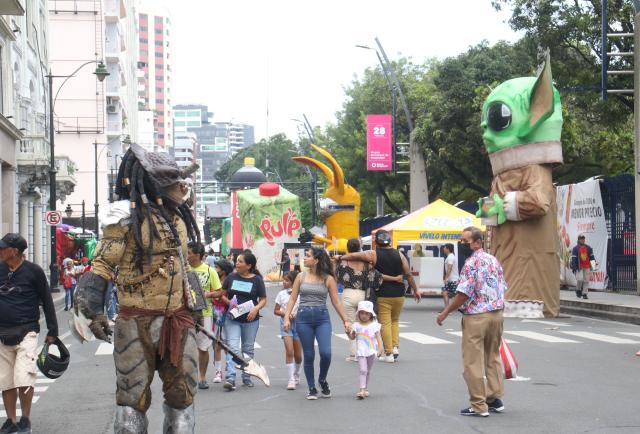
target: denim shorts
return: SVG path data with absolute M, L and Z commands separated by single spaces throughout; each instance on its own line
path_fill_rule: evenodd
M 290 322 L 290 326 L 289 331 L 285 331 L 283 327 L 284 323 L 284 318 L 280 317 L 280 333 L 281 337 L 293 337 L 294 340 L 300 340 L 296 330 L 296 325 L 295 320 L 291 320 Z

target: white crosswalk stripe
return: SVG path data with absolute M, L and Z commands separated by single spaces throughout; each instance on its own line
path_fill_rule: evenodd
M 333 333 L 334 336 L 339 338 L 345 340 L 349 341 L 350 340 L 348 336 L 344 333 Z
M 454 335 L 460 337 L 462 337 L 462 331 L 449 331 L 448 334 Z M 520 342 L 518 341 L 512 340 L 504 338 L 508 344 L 516 344 Z
M 505 331 L 505 333 L 523 337 L 539 341 L 550 343 L 581 343 L 581 342 L 546 334 L 536 332 L 528 331 Z
M 640 337 L 640 332 L 616 332 L 619 334 L 630 336 L 636 337 Z
M 552 326 L 565 327 L 570 327 L 571 325 L 566 323 L 560 322 L 543 320 L 531 319 L 524 319 L 520 322 L 525 323 L 538 323 Z
M 425 345 L 434 344 L 453 344 L 453 342 L 442 339 L 428 335 L 420 333 L 414 332 L 407 332 L 403 333 L 400 333 L 400 337 L 417 343 Z
M 606 342 L 614 344 L 640 344 L 640 341 L 637 341 L 629 339 L 589 332 L 579 331 L 562 331 L 562 333 L 577 337 L 599 341 Z
M 98 347 L 95 353 L 95 355 L 112 355 L 114 347 L 113 344 L 106 342 L 102 342 Z

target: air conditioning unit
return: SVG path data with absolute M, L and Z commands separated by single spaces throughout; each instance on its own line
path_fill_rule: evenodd
M 118 111 L 118 105 L 114 104 L 110 104 L 108 105 L 107 106 L 107 113 L 117 113 Z

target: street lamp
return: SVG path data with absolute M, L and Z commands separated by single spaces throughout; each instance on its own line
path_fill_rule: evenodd
M 55 211 L 57 206 L 56 177 L 57 170 L 55 164 L 55 149 L 54 114 L 53 78 L 64 78 L 64 80 L 58 89 L 56 97 L 66 82 L 85 66 L 89 64 L 98 63 L 94 73 L 99 82 L 102 82 L 109 74 L 103 61 L 93 60 L 81 65 L 69 75 L 59 76 L 52 74 L 51 69 L 47 77 L 48 81 L 49 101 L 49 132 L 50 154 L 49 183 L 50 183 L 49 205 L 50 211 Z M 50 286 L 52 289 L 57 288 L 58 280 L 57 258 L 56 245 L 56 227 L 52 225 L 50 232 Z
M 73 213 L 73 208 L 72 210 L 71 205 L 76 206 L 80 205 L 82 209 L 82 215 L 81 220 L 83 235 L 85 232 L 85 226 L 86 228 L 85 219 L 86 218 L 85 211 L 85 202 L 83 199 L 81 204 L 70 204 L 68 203 L 64 211 L 67 218 L 71 218 Z

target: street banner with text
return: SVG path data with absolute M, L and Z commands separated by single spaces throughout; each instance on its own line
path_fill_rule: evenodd
M 392 144 L 393 146 L 392 116 L 385 114 L 369 114 L 367 117 L 367 171 L 393 171 L 393 159 Z
M 607 284 L 606 270 L 607 266 L 607 252 L 608 234 L 600 190 L 599 181 L 595 180 L 589 180 L 581 183 L 562 186 L 557 187 L 557 225 L 560 242 L 559 251 L 561 266 L 561 283 L 568 286 L 576 286 L 576 278 L 570 269 L 572 249 L 577 243 L 577 239 L 580 234 L 585 235 L 586 243 L 593 248 L 593 253 L 596 260 L 596 267 L 591 273 L 589 288 L 594 289 L 605 289 Z

